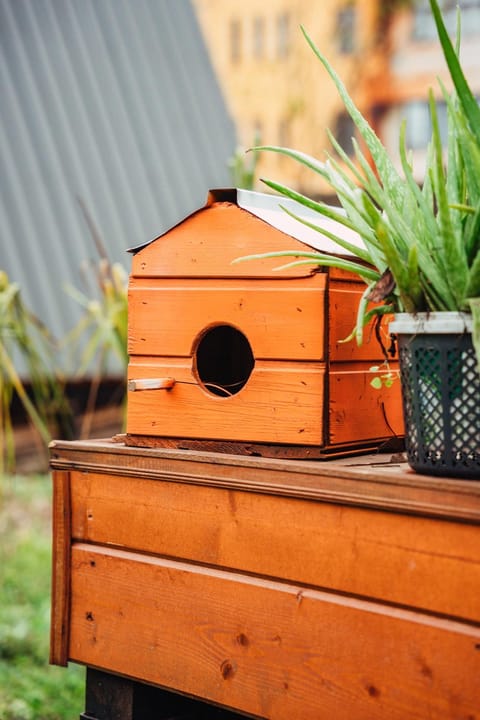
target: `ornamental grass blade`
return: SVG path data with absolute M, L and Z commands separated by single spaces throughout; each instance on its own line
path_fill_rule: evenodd
M 480 109 L 476 100 L 465 77 L 458 58 L 445 26 L 443 19 L 437 0 L 430 0 L 430 4 L 444 56 L 461 105 L 468 120 L 470 126 L 476 138 L 477 144 L 480 144 Z
M 318 232 L 331 240 L 337 244 L 343 249 L 355 256 L 363 259 L 367 262 L 371 263 L 371 259 L 368 251 L 364 251 L 357 245 L 351 243 L 326 229 L 319 226 L 312 222 L 311 222 L 289 210 L 287 207 L 280 205 L 281 209 L 288 215 L 302 224 Z
M 477 369 L 480 374 L 480 297 L 477 297 L 469 299 L 469 303 L 472 315 L 473 324 L 472 331 L 472 340 L 474 347 L 476 355 L 477 361 Z
M 49 443 L 51 439 L 50 433 L 44 420 L 28 396 L 27 392 L 17 372 L 13 361 L 3 344 L 0 341 L 0 364 L 8 379 L 20 399 L 34 426 L 45 444 Z
M 279 271 L 298 266 L 315 264 L 324 267 L 333 267 L 353 273 L 361 277 L 368 283 L 377 282 L 380 276 L 376 271 L 368 267 L 342 257 L 338 257 L 321 253 L 313 254 L 310 259 L 294 261 L 275 268 L 275 270 Z M 254 259 L 273 257 L 271 253 L 249 256 L 240 259 Z M 280 254 L 284 256 L 288 254 L 284 252 Z M 293 251 L 290 255 L 294 255 Z
M 414 177 L 410 163 L 408 162 L 406 150 L 406 123 L 403 122 L 400 129 L 399 151 L 400 159 L 406 182 L 410 192 L 413 196 L 421 212 L 418 214 L 422 227 L 417 230 L 424 233 L 424 237 L 435 237 L 437 231 L 437 227 L 432 207 L 424 193 L 423 194 Z
M 365 156 L 355 138 L 353 138 L 352 143 L 356 159 L 362 169 L 364 176 L 363 185 L 373 200 L 379 205 L 381 205 L 384 190 L 377 176 L 374 172 L 369 162 Z
M 343 214 L 328 206 L 311 200 L 305 196 L 281 184 L 269 180 L 263 179 L 263 182 L 269 187 L 284 196 L 295 201 L 299 204 L 309 208 L 322 215 L 337 222 L 347 228 L 358 233 L 358 228 Z M 338 236 L 332 233 L 326 232 L 320 227 L 312 224 L 312 228 L 325 235 L 334 241 L 341 247 L 367 262 L 372 262 L 367 249 L 352 244 Z M 287 213 L 307 226 L 309 223 L 288 210 Z M 285 207 L 281 208 L 285 211 Z
M 303 152 L 295 150 L 290 148 L 270 145 L 263 146 L 256 146 L 250 149 L 250 151 L 260 152 L 261 151 L 267 151 L 277 153 L 291 158 L 308 168 L 325 177 L 324 172 L 324 163 L 309 155 Z
M 442 282 L 443 287 L 437 287 L 437 291 L 445 296 L 445 301 L 448 297 L 449 309 L 454 310 L 465 305 L 465 293 L 468 276 L 468 267 L 459 232 L 452 222 L 450 214 L 449 199 L 447 194 L 446 179 L 444 172 L 442 146 L 435 101 L 431 89 L 429 97 L 432 126 L 432 140 L 435 150 L 434 165 L 433 169 L 435 182 L 435 193 L 438 206 L 438 215 L 441 245 L 441 251 L 439 255 L 443 263 L 445 281 Z
M 480 296 L 480 249 L 478 249 L 470 268 L 466 290 L 466 294 L 467 298 L 470 298 L 470 303 L 472 298 L 476 298 Z
M 365 177 L 361 175 L 359 171 L 357 166 L 353 163 L 351 159 L 339 143 L 328 127 L 326 131 L 329 141 L 337 154 L 351 173 L 353 177 L 357 180 L 358 185 L 363 186 L 365 181 Z M 353 137 L 352 142 L 355 146 L 355 140 Z
M 304 36 L 314 53 L 326 69 L 334 83 L 346 109 L 364 140 L 371 154 L 383 185 L 394 196 L 402 195 L 403 190 L 401 180 L 396 169 L 385 148 L 372 128 L 354 103 L 341 79 L 327 59 L 320 51 L 302 25 L 301 29 Z
M 367 198 L 371 208 L 372 204 L 368 196 L 361 188 L 353 185 L 351 191 L 346 191 L 343 186 L 343 173 L 337 164 L 329 161 L 328 164 L 330 186 L 335 190 L 337 197 L 351 222 L 353 227 L 363 240 L 368 254 L 364 259 L 374 264 L 384 262 L 378 256 L 378 245 L 372 227 L 372 222 L 365 206 L 364 199 Z M 359 255 L 358 250 L 355 254 Z

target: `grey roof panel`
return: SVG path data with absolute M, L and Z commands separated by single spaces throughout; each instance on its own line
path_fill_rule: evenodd
M 129 269 L 127 249 L 159 235 L 202 204 L 209 187 L 229 184 L 228 160 L 236 146 L 234 126 L 228 115 L 190 0 L 0 0 L 0 161 L 2 165 L 0 215 L 2 231 L 0 265 L 21 287 L 25 299 L 57 337 L 62 337 L 79 317 L 80 309 L 64 291 L 65 283 L 80 287 L 82 262 L 98 259 L 92 238 L 80 209 L 79 198 L 83 201 L 99 232 L 112 261 L 120 261 Z

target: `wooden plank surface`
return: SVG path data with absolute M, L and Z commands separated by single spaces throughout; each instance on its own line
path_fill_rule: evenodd
M 328 444 L 333 446 L 354 441 L 362 442 L 375 438 L 404 435 L 404 428 L 400 379 L 398 379 L 391 388 L 374 389 L 371 385 L 371 381 L 374 376 L 369 370 L 370 364 L 361 364 L 331 363 L 328 370 L 329 399 L 328 410 Z
M 269 225 L 247 211 L 230 202 L 218 202 L 207 208 L 200 210 L 133 256 L 132 261 L 132 276 L 139 277 L 276 277 L 304 277 L 312 274 L 312 267 L 301 266 L 280 272 L 273 270 L 287 261 L 283 258 L 278 258 L 232 263 L 236 258 L 249 254 L 298 249 L 304 251 L 309 249 L 302 243 Z
M 69 625 L 70 593 L 70 563 L 71 529 L 70 480 L 70 472 L 57 470 L 53 474 L 52 523 L 52 561 L 50 647 L 50 663 L 66 667 L 68 659 Z
M 230 397 L 214 395 L 201 386 L 193 373 L 190 361 L 171 358 L 133 358 L 129 364 L 128 379 L 143 378 L 174 377 L 177 384 L 170 390 L 128 392 L 127 432 L 143 435 L 240 440 L 277 443 L 323 444 L 323 419 L 322 414 L 325 367 L 319 363 L 306 363 L 257 361 L 246 386 L 238 393 Z
M 427 718 L 434 720 L 477 718 L 480 705 L 480 629 L 466 624 L 298 586 L 106 548 L 79 544 L 72 548 L 72 616 L 69 654 L 72 660 L 164 686 L 272 720 L 332 720 L 401 720 Z
M 221 324 L 232 325 L 247 337 L 255 359 L 321 361 L 325 354 L 325 273 L 311 278 L 298 279 L 225 281 L 219 280 L 145 280 L 131 279 L 129 286 L 129 332 L 128 347 L 130 355 L 149 355 L 191 357 L 194 353 L 197 340 L 206 329 Z
M 115 442 L 120 440 L 130 447 L 151 448 L 175 448 L 183 450 L 239 455 L 288 460 L 330 460 L 358 456 L 360 452 L 371 453 L 386 449 L 404 451 L 403 438 L 376 438 L 365 441 L 332 446 L 305 445 L 295 444 L 276 444 L 222 440 L 195 439 L 180 437 L 145 436 L 136 434 L 119 433 L 115 437 Z
M 72 471 L 72 535 L 74 539 L 187 560 L 324 588 L 469 620 L 480 624 L 480 526 L 354 507 L 204 486 L 141 479 L 101 473 Z
M 480 482 L 423 476 L 410 470 L 402 456 L 381 453 L 329 461 L 299 461 L 252 457 L 189 450 L 129 447 L 120 442 L 104 439 L 80 441 L 55 441 L 50 444 L 51 468 L 63 470 L 75 468 L 82 471 L 119 474 L 125 476 L 178 482 L 300 498 L 311 498 L 321 502 L 332 502 L 341 505 L 376 508 L 392 511 L 480 523 Z
M 346 338 L 350 336 L 355 326 L 359 300 L 365 289 L 365 284 L 329 279 L 327 293 L 329 325 L 329 341 L 328 356 L 332 362 L 370 361 L 373 366 L 383 360 L 383 353 L 373 330 L 373 322 L 364 329 L 364 336 L 362 344 L 358 345 L 355 339 L 345 342 Z M 382 340 L 388 348 L 390 341 L 388 335 L 388 320 L 383 320 Z M 396 367 L 396 363 L 392 361 L 392 366 Z

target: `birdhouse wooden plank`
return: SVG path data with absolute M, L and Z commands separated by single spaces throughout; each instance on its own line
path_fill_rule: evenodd
M 224 447 L 240 452 L 312 457 L 376 447 L 403 432 L 399 382 L 381 391 L 372 389 L 370 366 L 385 360 L 379 344 L 374 337 L 359 348 L 354 342 L 342 343 L 354 326 L 358 301 L 365 287 L 354 275 L 331 268 L 319 270 L 308 264 L 277 270 L 286 260 L 278 258 L 235 262 L 240 256 L 275 251 L 306 252 L 313 247 L 331 251 L 333 242 L 291 217 L 278 206 L 278 197 L 238 190 L 211 191 L 205 206 L 147 245 L 134 249 L 129 287 L 129 353 L 126 443 L 133 445 L 175 445 L 190 447 L 209 442 L 212 449 Z

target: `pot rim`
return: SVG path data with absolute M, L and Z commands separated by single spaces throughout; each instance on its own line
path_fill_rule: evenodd
M 396 313 L 392 322 L 389 323 L 389 332 L 396 334 L 459 334 L 472 332 L 472 315 L 469 313 L 450 311 L 434 311 L 436 312 L 402 313 Z

